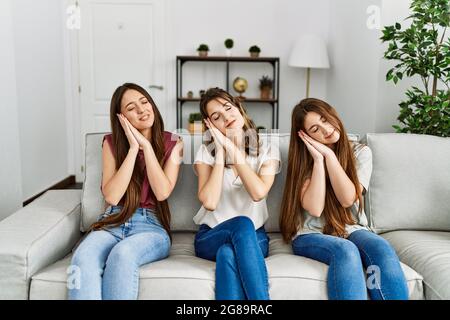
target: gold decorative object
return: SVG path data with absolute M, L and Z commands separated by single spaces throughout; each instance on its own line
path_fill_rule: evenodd
M 248 86 L 248 84 L 247 80 L 241 77 L 238 77 L 234 79 L 233 83 L 233 87 L 236 92 L 239 93 L 239 97 L 242 98 L 246 98 L 242 96 L 242 92 L 243 93 L 247 90 Z

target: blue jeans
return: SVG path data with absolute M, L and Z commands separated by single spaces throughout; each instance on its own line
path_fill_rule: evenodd
M 76 250 L 72 258 L 71 268 L 78 280 L 68 284 L 68 299 L 96 300 L 137 299 L 139 282 L 139 267 L 145 264 L 165 258 L 169 255 L 170 247 L 170 238 L 151 209 L 138 208 L 128 221 L 117 227 L 108 227 L 104 230 L 94 231 L 88 234 Z M 111 206 L 98 220 L 121 210 L 121 206 Z
M 215 292 L 217 300 L 242 300 L 246 299 L 255 300 L 269 300 L 268 285 L 268 276 L 264 258 L 267 257 L 268 249 L 269 239 L 263 227 L 255 231 L 254 224 L 248 217 L 242 216 L 238 216 L 223 222 L 213 228 L 206 225 L 201 225 L 195 239 L 195 250 L 198 257 L 216 262 L 216 288 Z
M 398 257 L 388 241 L 372 232 L 365 230 L 358 230 L 351 233 L 347 239 L 317 233 L 301 235 L 294 239 L 292 246 L 295 254 L 316 260 L 329 265 L 327 285 L 329 299 L 338 300 L 367 300 L 367 290 L 372 300 L 408 300 L 408 290 L 405 277 L 401 268 Z M 367 286 L 364 271 L 365 267 L 368 273 Z

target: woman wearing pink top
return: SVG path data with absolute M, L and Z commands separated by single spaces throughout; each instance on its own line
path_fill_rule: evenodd
M 103 168 L 101 189 L 106 201 L 110 206 L 91 227 L 91 231 L 75 251 L 72 260 L 72 266 L 77 268 L 79 278 L 76 286 L 69 287 L 69 299 L 138 299 L 139 266 L 168 257 L 171 242 L 170 231 L 170 214 L 167 199 L 174 188 L 178 175 L 183 145 L 178 136 L 165 132 L 162 118 L 152 98 L 143 88 L 135 84 L 127 83 L 116 89 L 111 99 L 110 114 L 112 133 L 104 137 L 102 150 Z

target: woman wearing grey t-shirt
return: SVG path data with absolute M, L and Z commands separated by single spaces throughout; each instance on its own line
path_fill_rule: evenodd
M 327 286 L 329 299 L 353 299 L 360 300 L 367 299 L 367 290 L 371 299 L 408 299 L 408 291 L 405 278 L 395 251 L 386 240 L 370 231 L 363 206 L 363 196 L 368 188 L 372 169 L 372 152 L 367 146 L 354 142 L 350 142 L 342 123 L 334 108 L 327 103 L 318 99 L 303 99 L 293 110 L 287 172 L 290 172 L 286 181 L 281 210 L 280 226 L 285 242 L 292 241 L 292 247 L 295 254 L 313 259 L 329 265 Z M 368 277 L 366 282 L 364 267 L 367 271 Z

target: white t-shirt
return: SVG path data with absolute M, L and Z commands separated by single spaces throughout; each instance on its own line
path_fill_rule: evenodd
M 354 152 L 356 160 L 356 166 L 358 179 L 361 185 L 367 190 L 368 190 L 372 169 L 372 154 L 371 149 L 367 146 L 361 146 L 358 142 L 355 146 Z M 299 228 L 299 230 L 294 238 L 300 235 L 312 233 L 322 233 L 325 222 L 323 215 L 319 217 L 315 217 L 311 215 L 306 211 L 303 212 L 304 223 L 303 228 Z M 351 213 L 356 222 L 354 225 L 346 225 L 345 229 L 348 235 L 357 230 L 363 229 L 370 230 L 368 226 L 368 221 L 364 209 L 358 214 L 359 204 L 359 199 L 351 206 Z
M 236 177 L 232 168 L 225 167 L 222 185 L 222 193 L 218 205 L 214 211 L 209 211 L 202 206 L 192 220 L 198 225 L 205 224 L 212 228 L 221 223 L 236 216 L 247 216 L 252 220 L 256 230 L 264 225 L 268 217 L 268 211 L 265 198 L 260 201 L 256 202 L 251 198 L 239 176 Z M 275 174 L 279 173 L 281 169 L 281 164 L 280 153 L 277 142 L 260 139 L 261 145 L 258 157 L 247 156 L 246 160 L 250 167 L 258 174 L 262 166 L 267 160 L 277 160 L 278 162 Z M 196 155 L 194 163 L 204 163 L 214 167 L 215 159 L 208 150 L 205 144 L 202 144 Z

